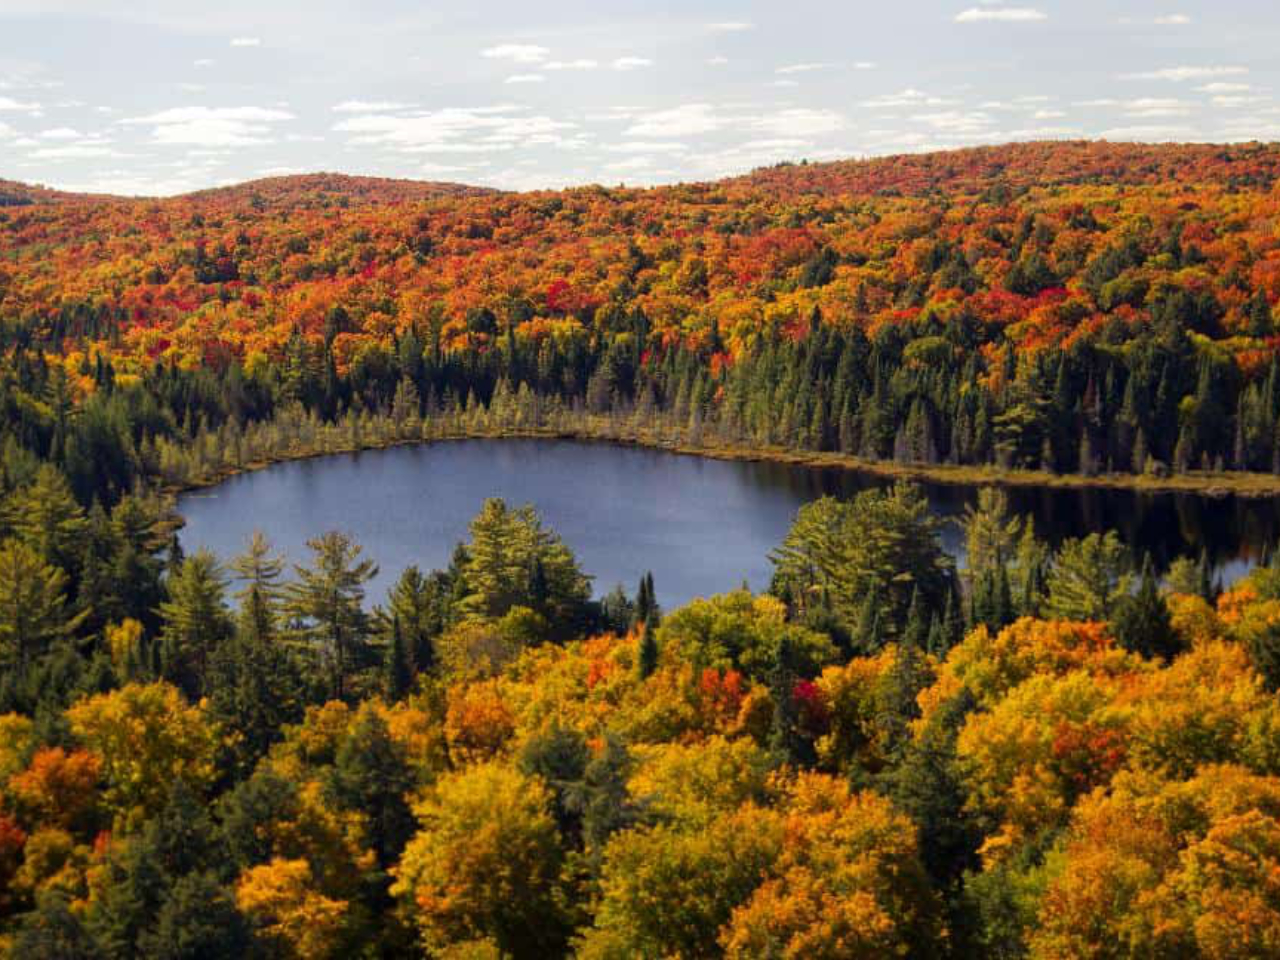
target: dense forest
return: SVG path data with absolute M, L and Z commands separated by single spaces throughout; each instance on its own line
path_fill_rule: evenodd
M 589 414 L 647 418 L 703 440 L 748 447 L 837 452 L 868 461 L 1162 476 L 1190 471 L 1276 471 L 1279 466 L 1276 303 L 1280 300 L 1280 231 L 1277 227 L 1280 147 L 1024 144 L 851 163 L 783 166 L 734 180 L 640 191 L 600 187 L 522 194 L 324 175 L 267 181 L 166 200 L 121 200 L 27 191 L 0 212 L 0 342 L 25 365 L 21 381 L 4 383 L 3 400 L 46 445 L 58 427 L 46 396 L 136 406 L 158 390 L 183 391 L 176 422 L 135 424 L 136 450 L 173 434 L 267 420 L 295 403 L 322 420 L 388 411 L 403 390 L 421 414 L 488 405 L 498 390 Z
M 963 516 L 966 565 L 955 567 L 921 491 L 907 482 L 806 505 L 773 553 L 773 583 L 661 610 L 652 576 L 605 594 L 533 508 L 488 500 L 444 570 L 404 569 L 387 596 L 368 595 L 377 562 L 346 534 L 317 529 L 304 562 L 289 566 L 258 536 L 235 558 L 182 551 L 171 492 L 279 457 L 481 433 L 582 429 L 661 442 L 843 452 L 864 459 L 1088 472 L 1273 471 L 1277 454 L 1280 148 L 1036 144 L 859 163 L 781 167 L 713 185 L 512 195 L 440 185 L 317 177 L 268 182 L 162 201 L 89 198 L 0 184 L 0 313 L 0 954 L 16 958 L 628 957 L 1264 957 L 1280 950 L 1280 559 L 1224 590 L 1200 556 L 1157 569 L 1108 532 L 1048 545 L 993 487 Z

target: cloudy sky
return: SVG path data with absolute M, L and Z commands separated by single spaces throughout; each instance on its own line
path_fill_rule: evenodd
M 718 177 L 784 159 L 831 159 L 1035 138 L 1102 137 L 1117 140 L 1280 140 L 1280 8 L 1274 0 L 1150 3 L 1139 0 L 791 0 L 769 3 L 648 0 L 472 0 L 464 1 L 204 0 L 0 0 L 0 177 L 86 190 L 163 195 L 269 175 L 323 170 L 473 183 L 521 189 L 591 182 L 645 184 Z

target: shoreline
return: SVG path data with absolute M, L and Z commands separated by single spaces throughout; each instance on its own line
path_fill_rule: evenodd
M 891 479 L 920 480 L 955 486 L 986 486 L 1055 489 L 1087 489 L 1130 490 L 1142 494 L 1184 494 L 1216 498 L 1235 496 L 1253 499 L 1280 497 L 1280 475 L 1241 472 L 1205 473 L 1197 471 L 1163 477 L 1127 474 L 1106 474 L 1091 476 L 993 467 L 934 464 L 909 464 L 866 460 L 845 454 L 711 443 L 697 445 L 643 433 L 586 427 L 451 429 L 438 435 L 380 439 L 354 446 L 292 451 L 214 471 L 211 475 L 183 484 L 162 485 L 161 491 L 174 497 L 215 486 L 235 477 L 282 463 L 398 447 L 476 439 L 556 439 L 613 444 L 659 450 L 679 455 L 731 461 L 776 463 L 810 468 L 843 470 Z

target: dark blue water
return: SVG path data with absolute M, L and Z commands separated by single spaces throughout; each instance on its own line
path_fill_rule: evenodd
M 292 563 L 307 560 L 306 540 L 334 528 L 351 534 L 382 568 L 368 595 L 378 603 L 403 568 L 414 562 L 425 570 L 444 566 L 486 497 L 502 497 L 514 505 L 532 503 L 576 554 L 600 594 L 622 582 L 630 592 L 644 571 L 653 570 L 660 602 L 669 607 L 746 584 L 757 590 L 767 587 L 771 571 L 767 554 L 781 542 L 800 505 L 825 493 L 846 497 L 885 480 L 842 470 L 704 459 L 633 447 L 571 441 L 519 439 L 448 442 L 285 463 L 234 478 L 214 488 L 182 496 L 178 506 L 188 522 L 180 537 L 187 552 L 204 545 L 226 560 L 241 551 L 254 529 L 260 529 Z M 1123 540 L 1162 563 L 1206 548 L 1225 581 L 1246 571 L 1280 529 L 1280 501 L 1107 490 L 1012 489 L 1009 496 L 1015 509 L 1033 515 L 1038 533 L 1053 543 L 1096 530 L 1116 529 Z M 934 509 L 943 516 L 956 517 L 977 495 L 972 487 L 924 484 Z M 948 524 L 943 533 L 944 548 L 956 555 L 963 547 L 959 528 Z

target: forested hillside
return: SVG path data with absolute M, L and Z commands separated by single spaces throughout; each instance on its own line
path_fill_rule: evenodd
M 552 193 L 502 194 L 444 186 L 323 176 L 275 180 L 167 200 L 87 200 L 0 210 L 0 311 L 7 348 L 20 347 L 28 361 L 61 366 L 78 401 L 109 380 L 123 390 L 150 376 L 192 377 L 202 384 L 189 410 L 194 425 L 262 417 L 295 400 L 328 420 L 349 408 L 383 410 L 406 381 L 423 409 L 488 402 L 499 386 L 591 412 L 649 415 L 744 446 L 836 451 L 869 460 L 989 465 L 1083 474 L 1276 469 L 1280 388 L 1273 363 L 1280 266 L 1276 184 L 1280 147 L 1033 144 L 857 162 L 779 167 L 734 180 L 640 191 L 599 187 Z

